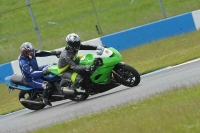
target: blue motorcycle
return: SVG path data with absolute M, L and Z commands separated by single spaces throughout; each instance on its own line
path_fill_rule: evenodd
M 32 110 L 36 110 L 43 109 L 45 106 L 42 101 L 43 100 L 42 97 L 43 89 L 39 88 L 31 88 L 26 82 L 22 75 L 18 74 L 13 74 L 12 76 L 8 76 L 5 78 L 5 82 L 8 87 L 9 91 L 9 92 L 16 89 L 19 90 L 20 90 L 18 97 L 20 102 L 24 107 L 29 109 Z M 79 101 L 84 100 L 89 96 L 85 97 L 85 95 L 70 95 L 65 93 L 65 95 L 61 89 L 62 84 L 65 84 L 66 86 L 66 82 L 62 81 L 61 83 L 61 77 L 52 73 L 48 75 L 43 77 L 43 80 L 47 81 L 52 84 L 53 88 L 53 90 L 51 90 L 49 99 L 52 102 L 68 99 L 72 100 L 73 101 Z M 51 69 L 54 67 L 52 66 L 48 66 L 43 69 Z M 68 85 L 69 87 L 71 83 L 67 83 Z

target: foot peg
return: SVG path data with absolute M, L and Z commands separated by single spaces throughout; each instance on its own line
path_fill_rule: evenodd
M 86 93 L 86 90 L 81 87 L 79 87 L 79 88 L 75 90 L 79 93 Z

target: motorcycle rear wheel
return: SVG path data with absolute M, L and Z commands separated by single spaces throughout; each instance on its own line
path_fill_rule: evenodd
M 28 100 L 39 101 L 41 100 L 41 96 L 36 94 L 35 93 L 34 97 L 31 98 L 31 91 L 25 91 L 21 90 L 18 96 L 20 101 L 20 98 L 23 98 Z M 38 104 L 28 103 L 24 103 L 20 102 L 24 107 L 29 109 L 32 110 L 39 110 L 44 108 L 46 106 L 43 104 Z
M 114 71 L 118 74 L 113 73 L 113 75 L 117 82 L 121 83 L 122 85 L 130 87 L 137 86 L 140 82 L 140 75 L 136 69 L 126 64 L 122 65 L 120 65 L 115 68 L 114 67 Z

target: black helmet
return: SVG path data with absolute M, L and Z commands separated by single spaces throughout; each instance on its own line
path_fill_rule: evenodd
M 35 55 L 35 51 L 33 46 L 30 42 L 26 42 L 22 44 L 20 48 L 21 52 L 21 54 L 25 57 L 29 59 L 32 59 Z
M 80 39 L 80 38 L 77 34 L 73 33 L 72 33 L 68 35 L 67 34 L 66 41 L 68 45 L 67 44 L 68 49 L 72 51 L 76 51 L 76 53 L 79 49 L 81 44 Z

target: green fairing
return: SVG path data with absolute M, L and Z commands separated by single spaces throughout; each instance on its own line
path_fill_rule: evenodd
M 116 65 L 122 60 L 122 56 L 121 55 L 117 50 L 113 48 L 109 48 L 113 53 L 111 57 L 107 58 L 102 58 L 103 62 L 103 66 L 99 66 L 95 72 L 90 76 L 90 79 L 95 83 L 102 84 L 106 84 L 110 82 L 110 78 L 112 70 L 115 66 Z M 89 66 L 93 65 L 94 59 L 93 54 L 88 54 L 80 60 L 80 64 L 83 65 L 91 65 Z
M 90 76 L 90 78 L 94 83 L 101 84 L 106 84 L 110 82 L 110 78 L 111 74 L 112 71 L 116 64 L 117 65 L 122 59 L 122 57 L 120 53 L 115 49 L 111 47 L 112 48 L 107 48 L 113 52 L 112 56 L 107 58 L 102 58 L 103 62 L 103 65 L 98 67 L 94 73 Z M 93 54 L 86 54 L 86 55 L 82 57 L 79 64 L 82 65 L 88 65 L 92 66 L 94 62 L 94 58 Z M 50 72 L 51 71 L 54 74 L 59 75 L 58 72 L 58 66 L 56 65 L 54 65 L 48 68 Z
M 59 75 L 58 70 L 58 65 L 53 65 L 50 67 L 48 67 L 48 70 L 52 73 L 56 75 Z
M 94 59 L 93 54 L 86 54 L 86 55 L 82 57 L 79 63 L 81 65 L 88 65 L 92 66 L 94 62 Z

